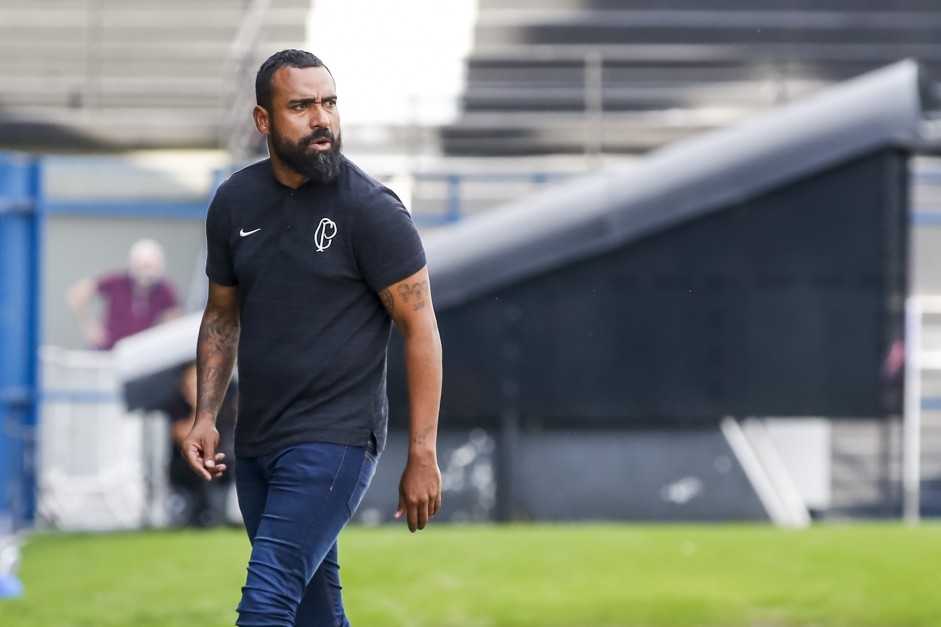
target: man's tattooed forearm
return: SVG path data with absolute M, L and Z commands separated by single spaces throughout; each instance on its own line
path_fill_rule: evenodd
M 424 428 L 421 432 L 413 435 L 411 439 L 411 442 L 416 445 L 424 445 L 428 442 L 429 438 L 435 434 L 436 430 L 434 426 L 429 426 Z
M 233 321 L 225 316 L 213 315 L 208 311 L 200 328 L 197 350 L 197 358 L 200 374 L 197 411 L 215 413 L 221 404 L 230 378 L 236 355 L 240 330 L 237 319 Z
M 226 320 L 217 318 L 207 320 L 204 329 L 205 333 L 203 338 L 201 338 L 210 350 L 224 352 L 231 350 L 237 341 L 238 335 L 239 327 Z

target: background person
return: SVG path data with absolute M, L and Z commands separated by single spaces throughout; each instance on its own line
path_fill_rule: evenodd
M 84 278 L 75 283 L 68 291 L 66 297 L 67 302 L 79 321 L 86 341 L 91 348 L 109 351 L 117 341 L 180 315 L 180 308 L 175 289 L 165 278 L 165 256 L 162 247 L 153 239 L 140 239 L 132 245 L 129 252 L 129 266 L 127 270 L 105 274 L 96 279 Z M 103 301 L 103 321 L 99 320 L 94 311 L 96 297 Z
M 228 512 L 228 501 L 232 483 L 230 474 L 223 475 L 218 481 L 207 482 L 192 472 L 182 452 L 182 444 L 193 427 L 197 397 L 197 376 L 196 361 L 180 367 L 179 392 L 173 396 L 165 411 L 170 420 L 171 450 L 168 470 L 170 483 L 176 494 L 170 508 L 174 523 L 186 526 L 209 527 L 230 522 Z M 217 451 L 224 454 L 228 460 L 234 459 L 234 432 L 237 410 L 237 386 L 233 382 L 229 387 L 219 412 L 216 425 L 220 435 Z

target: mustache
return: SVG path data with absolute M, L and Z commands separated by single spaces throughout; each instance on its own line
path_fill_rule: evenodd
M 307 144 L 315 140 L 325 138 L 335 145 L 336 141 L 336 137 L 328 128 L 319 128 L 309 135 L 303 138 L 300 143 L 303 144 Z

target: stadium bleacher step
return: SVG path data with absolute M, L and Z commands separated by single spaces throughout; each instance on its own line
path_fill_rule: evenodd
M 0 135 L 6 148 L 50 149 L 183 148 L 218 148 L 223 141 L 235 73 L 231 56 L 234 41 L 250 2 L 243 0 L 167 0 L 157 3 L 129 3 L 122 0 L 97 0 L 91 3 L 77 3 L 66 0 L 7 0 L 0 23 L 0 120 Z M 304 46 L 310 0 L 270 0 L 256 43 L 257 62 L 278 48 Z

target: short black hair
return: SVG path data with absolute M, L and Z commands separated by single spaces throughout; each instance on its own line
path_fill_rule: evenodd
M 316 56 L 307 51 L 295 49 L 287 49 L 274 53 L 261 65 L 256 76 L 255 86 L 256 104 L 266 109 L 270 109 L 272 97 L 272 82 L 275 73 L 283 67 L 301 68 L 316 67 L 323 67 L 329 72 L 329 68 Z

